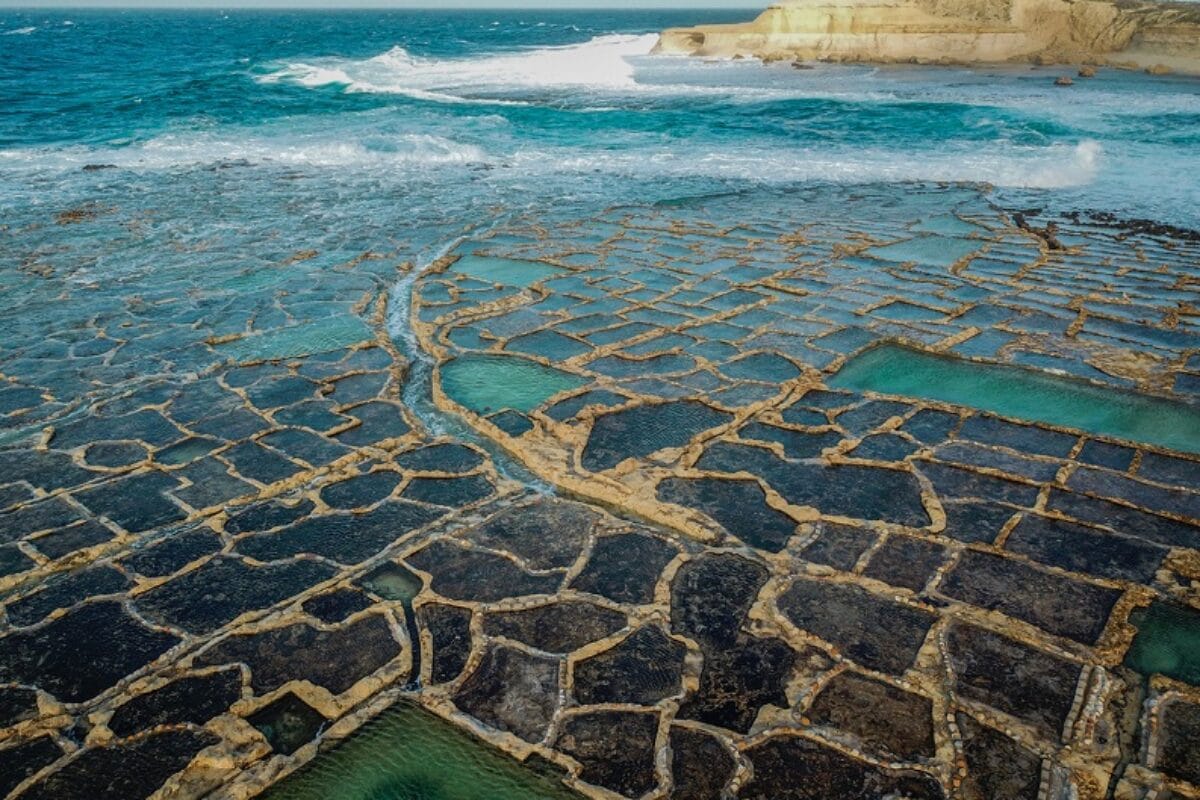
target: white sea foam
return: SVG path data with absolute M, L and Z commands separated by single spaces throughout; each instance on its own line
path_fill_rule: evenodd
M 37 26 L 30 26 L 4 31 L 2 35 L 28 35 L 33 33 L 37 30 Z
M 519 146 L 506 136 L 496 140 L 497 151 L 489 153 L 476 145 L 429 133 L 394 133 L 365 131 L 353 136 L 327 131 L 307 134 L 243 135 L 228 129 L 221 133 L 165 134 L 135 146 L 109 148 L 80 147 L 0 150 L 0 170 L 17 172 L 29 169 L 76 170 L 87 164 L 110 164 L 126 170 L 160 170 L 240 163 L 320 168 L 370 168 L 421 173 L 456 166 L 484 166 L 498 168 L 487 180 L 548 182 L 604 176 L 650 181 L 704 179 L 775 185 L 814 181 L 853 183 L 928 181 L 985 183 L 1010 188 L 1059 189 L 1084 186 L 1094 182 L 1106 164 L 1102 146 L 1094 140 L 1037 147 L 998 143 L 948 151 L 896 151 L 883 148 L 861 148 L 838 144 L 763 148 L 752 145 L 713 147 L 713 143 L 633 144 L 617 149 Z
M 460 59 L 418 58 L 399 45 L 373 58 L 363 60 L 329 59 L 292 63 L 258 79 L 265 82 L 290 82 L 305 86 L 344 85 L 347 91 L 394 93 L 445 101 L 461 100 L 468 95 L 477 97 L 523 90 L 580 87 L 608 88 L 632 88 L 636 86 L 631 58 L 648 54 L 658 37 L 651 35 L 614 35 L 594 37 L 586 43 L 539 48 Z
M 1074 146 L 1058 145 L 1039 148 L 1019 148 L 1001 145 L 956 153 L 913 152 L 903 156 L 894 151 L 865 148 L 778 148 L 771 151 L 730 148 L 720 150 L 646 149 L 622 152 L 602 151 L 547 153 L 520 153 L 513 159 L 513 166 L 534 172 L 550 168 L 559 173 L 608 173 L 640 178 L 681 179 L 702 177 L 775 185 L 809 181 L 860 183 L 921 181 L 983 183 L 1010 188 L 1060 189 L 1087 185 L 1095 179 L 1102 161 L 1102 148 L 1097 142 L 1086 140 Z
M 124 169 L 149 171 L 225 164 L 280 165 L 293 167 L 340 168 L 365 167 L 420 170 L 448 166 L 492 163 L 489 157 L 480 147 L 429 134 L 373 135 L 357 140 L 325 135 L 297 136 L 239 136 L 228 130 L 224 135 L 184 134 L 166 134 L 132 147 L 110 148 L 77 147 L 32 149 L 20 148 L 0 150 L 0 167 L 6 170 L 37 169 L 77 169 L 90 164 L 104 164 Z

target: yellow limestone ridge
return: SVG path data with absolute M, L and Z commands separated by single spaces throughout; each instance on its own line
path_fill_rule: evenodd
M 1089 0 L 787 0 L 770 6 L 752 22 L 670 29 L 662 33 L 655 52 L 718 57 L 756 57 L 765 60 L 812 60 L 862 62 L 969 63 L 1101 63 L 1200 75 L 1200 4 Z

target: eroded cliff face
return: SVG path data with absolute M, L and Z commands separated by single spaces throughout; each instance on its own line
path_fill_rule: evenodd
M 791 0 L 771 6 L 752 22 L 665 30 L 656 51 L 722 57 L 746 56 L 773 60 L 788 59 L 842 61 L 939 63 L 994 63 L 1017 62 L 1061 63 L 1088 62 L 1150 68 L 1160 68 L 1200 75 L 1200 7 L 1178 4 L 1068 0 Z

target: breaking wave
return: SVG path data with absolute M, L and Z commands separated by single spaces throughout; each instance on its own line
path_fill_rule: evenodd
M 562 88 L 632 88 L 636 86 L 631 58 L 648 55 L 657 39 L 655 35 L 613 35 L 597 36 L 586 43 L 547 47 L 458 59 L 419 58 L 398 45 L 377 56 L 363 60 L 331 59 L 291 63 L 258 78 L 262 83 L 287 82 L 309 87 L 340 85 L 347 91 L 401 94 L 423 99 L 451 102 L 523 91 Z

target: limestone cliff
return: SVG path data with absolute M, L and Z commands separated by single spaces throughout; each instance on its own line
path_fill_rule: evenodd
M 773 5 L 749 23 L 671 29 L 663 32 L 655 51 L 706 56 L 868 62 L 963 63 L 1035 62 L 1040 63 L 1106 63 L 1200 74 L 1200 4 L 1097 0 L 787 0 Z

